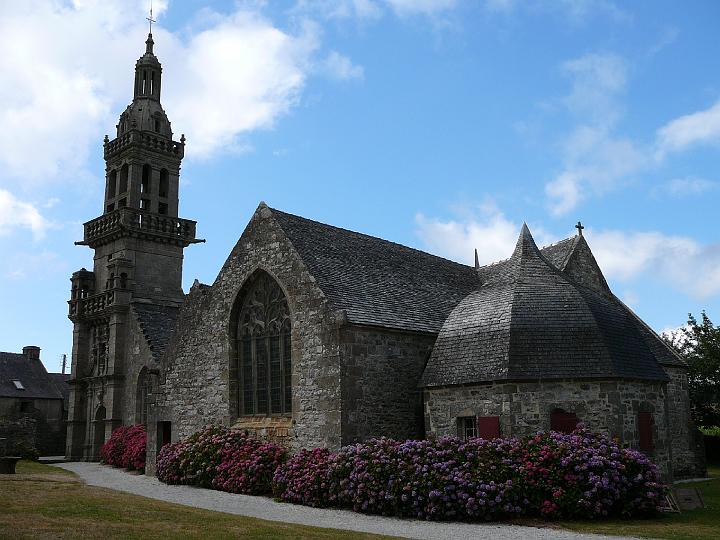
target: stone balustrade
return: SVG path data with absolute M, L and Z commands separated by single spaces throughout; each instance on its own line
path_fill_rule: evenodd
M 184 156 L 184 142 L 177 142 L 157 135 L 135 130 L 131 130 L 116 138 L 104 144 L 104 156 L 106 160 L 110 157 L 131 146 L 140 146 L 158 152 L 174 156 L 181 160 Z
M 76 299 L 72 299 L 68 302 L 69 306 L 69 317 L 72 319 L 80 317 L 89 316 L 102 312 L 107 308 L 115 304 L 116 298 L 115 292 L 112 288 L 92 295 Z
M 82 244 L 95 247 L 113 239 L 123 233 L 127 233 L 175 242 L 185 245 L 198 242 L 195 237 L 196 231 L 196 221 L 147 212 L 148 211 L 125 207 L 117 209 L 84 224 L 84 239 Z

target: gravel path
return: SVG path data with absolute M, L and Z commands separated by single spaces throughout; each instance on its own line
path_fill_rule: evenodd
M 446 540 L 459 539 L 491 538 L 495 540 L 521 540 L 620 539 L 616 537 L 582 534 L 558 530 L 510 525 L 453 523 L 417 521 L 365 515 L 343 510 L 319 509 L 275 502 L 269 498 L 241 495 L 187 486 L 172 486 L 161 483 L 154 477 L 129 474 L 119 469 L 88 462 L 72 462 L 55 465 L 77 474 L 88 484 L 198 508 L 282 522 L 379 534 L 409 538 Z

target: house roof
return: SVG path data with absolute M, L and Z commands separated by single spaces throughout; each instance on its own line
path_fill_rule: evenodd
M 9 397 L 43 399 L 62 399 L 62 395 L 40 360 L 36 359 L 30 359 L 23 354 L 6 352 L 0 352 L 0 397 Z M 17 388 L 13 381 L 18 380 L 24 389 Z
M 333 308 L 346 311 L 348 322 L 421 332 L 437 333 L 452 310 L 463 298 L 478 286 L 477 274 L 473 268 L 386 240 L 324 224 L 271 208 L 273 216 L 301 257 Z
M 171 337 L 175 329 L 179 310 L 179 308 L 171 306 L 164 306 L 138 302 L 133 302 L 132 307 L 136 315 L 136 318 L 149 346 L 153 357 L 156 361 L 160 360 Z
M 71 374 L 55 373 L 49 373 L 56 387 L 59 391 L 66 403 L 69 398 L 70 392 L 70 386 L 68 383 L 71 377 Z
M 506 261 L 479 269 L 482 285 L 462 300 L 445 321 L 425 370 L 422 382 L 423 386 L 439 386 L 501 380 L 524 380 L 582 378 L 623 378 L 667 381 L 667 376 L 658 363 L 658 358 L 632 312 L 613 296 L 579 283 L 557 268 L 554 263 L 562 265 L 571 257 L 564 249 L 572 249 L 574 244 L 565 241 L 550 248 L 548 257 L 536 247 L 528 228 L 524 225 L 512 257 Z

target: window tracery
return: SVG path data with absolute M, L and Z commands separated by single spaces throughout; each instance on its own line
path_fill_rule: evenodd
M 291 329 L 289 309 L 285 295 L 275 280 L 262 271 L 252 278 L 241 297 L 242 305 L 237 322 L 236 335 L 238 370 L 238 388 L 239 410 L 241 415 L 291 415 Z

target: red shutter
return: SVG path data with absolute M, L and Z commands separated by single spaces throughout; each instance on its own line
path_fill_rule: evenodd
M 638 412 L 639 445 L 640 449 L 644 451 L 649 451 L 653 449 L 652 430 L 652 414 L 649 412 Z
M 551 414 L 551 430 L 563 433 L 572 433 L 576 428 L 579 421 L 577 415 L 571 412 L 567 412 L 561 409 L 554 409 Z
M 492 439 L 500 437 L 500 431 L 499 416 L 486 416 L 484 417 L 478 417 L 477 421 L 478 431 L 478 437 L 486 439 Z

